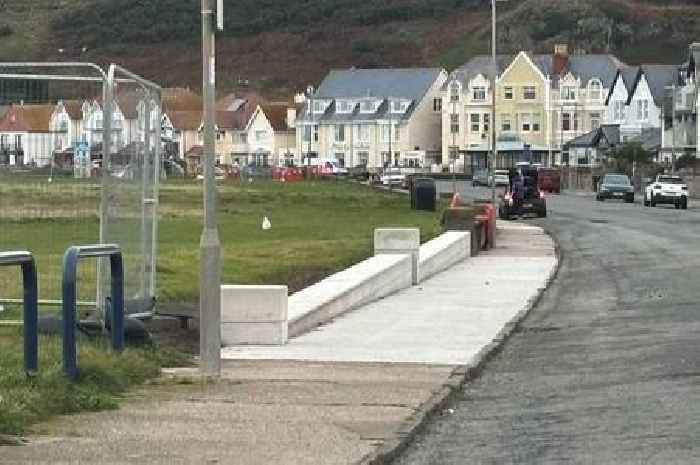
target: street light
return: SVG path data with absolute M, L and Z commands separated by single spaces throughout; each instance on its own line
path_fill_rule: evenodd
M 306 92 L 308 103 L 308 110 L 310 118 L 311 124 L 309 128 L 309 139 L 307 157 L 307 161 L 302 165 L 310 165 L 310 161 L 312 149 L 312 141 L 314 130 L 314 124 L 313 101 L 313 94 L 314 90 L 313 86 L 308 85 Z
M 201 0 L 203 71 L 203 121 L 204 131 L 203 144 L 204 192 L 203 196 L 204 206 L 204 218 L 203 229 L 200 241 L 200 371 L 205 376 L 219 377 L 221 370 L 221 359 L 220 355 L 221 345 L 220 285 L 221 281 L 220 270 L 220 242 L 217 228 L 216 209 L 215 158 L 215 43 L 213 0 Z M 222 26 L 223 1 L 219 0 L 217 22 L 220 29 Z
M 491 78 L 492 100 L 491 127 L 492 152 L 491 169 L 489 170 L 492 181 L 492 185 L 491 200 L 495 208 L 496 203 L 495 168 L 497 153 L 496 126 L 496 77 L 498 73 L 498 68 L 496 56 L 496 3 L 506 1 L 508 0 L 491 0 L 492 10 L 492 66 L 493 70 Z
M 672 108 L 672 149 L 672 174 L 675 174 L 676 170 L 676 88 L 675 84 L 670 86 L 665 86 L 665 90 L 670 92 Z M 665 122 L 662 121 L 661 130 L 665 132 Z

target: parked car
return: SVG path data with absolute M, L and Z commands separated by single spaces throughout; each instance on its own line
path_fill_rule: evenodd
M 547 217 L 547 212 L 546 199 L 543 191 L 539 190 L 538 175 L 538 169 L 531 167 L 521 167 L 519 170 L 522 177 L 522 190 L 519 194 L 515 192 L 515 179 L 519 172 L 517 171 L 510 172 L 508 186 L 499 206 L 499 217 L 506 220 L 511 219 L 515 215 L 535 215 L 541 218 Z
M 406 183 L 406 178 L 400 169 L 394 169 L 390 168 L 385 171 L 380 178 L 380 183 L 385 186 L 394 185 L 404 186 Z
M 628 176 L 623 174 L 606 174 L 601 180 L 597 191 L 596 198 L 599 201 L 603 201 L 607 199 L 612 199 L 623 200 L 628 203 L 634 203 L 634 188 L 632 185 Z
M 226 174 L 224 170 L 216 166 L 215 171 L 215 178 L 217 181 L 224 180 L 226 176 Z M 204 176 L 202 172 L 201 174 L 197 175 L 197 179 L 200 180 L 204 180 Z
M 472 184 L 474 187 L 479 186 L 486 186 L 490 185 L 490 179 L 489 174 L 487 169 L 481 169 L 476 171 L 473 175 L 472 180 Z
M 538 186 L 541 191 L 552 193 L 557 193 L 557 194 L 561 192 L 561 175 L 559 169 L 550 168 L 538 167 Z
M 654 207 L 658 204 L 670 204 L 674 205 L 676 209 L 687 209 L 688 203 L 688 186 L 679 176 L 667 175 L 658 175 L 655 181 L 646 187 L 644 195 L 644 205 Z
M 494 173 L 494 177 L 495 185 L 498 186 L 509 186 L 510 182 L 509 170 L 495 170 Z

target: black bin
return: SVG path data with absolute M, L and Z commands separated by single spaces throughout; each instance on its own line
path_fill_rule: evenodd
M 416 210 L 436 211 L 436 187 L 435 180 L 430 178 L 417 178 L 414 182 L 414 194 L 412 204 Z

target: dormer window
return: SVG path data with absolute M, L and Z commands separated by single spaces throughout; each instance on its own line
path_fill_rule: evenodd
M 474 101 L 485 101 L 486 99 L 486 88 L 482 86 L 476 86 L 478 87 L 473 87 L 472 92 L 472 96 Z
M 392 101 L 391 109 L 392 113 L 402 114 L 405 113 L 408 107 L 408 103 L 404 101 L 397 100 L 393 100 L 395 101 Z
M 351 113 L 354 109 L 355 106 L 353 102 L 345 100 L 340 100 L 337 105 L 338 113 Z
M 562 99 L 562 100 L 569 101 L 576 100 L 576 87 L 571 85 L 567 85 L 562 87 L 562 93 L 561 91 Z
M 372 113 L 376 112 L 376 102 L 370 100 L 366 100 L 361 103 L 361 112 L 364 113 Z
M 461 89 L 459 83 L 455 81 L 451 83 L 450 88 L 450 101 L 455 102 L 459 101 L 460 99 L 460 93 Z
M 589 98 L 592 100 L 600 100 L 602 96 L 602 86 L 601 82 L 596 80 L 592 80 L 590 83 L 589 88 Z
M 325 103 L 320 101 L 315 101 L 313 104 L 313 112 L 314 114 L 319 113 L 321 113 L 325 111 Z

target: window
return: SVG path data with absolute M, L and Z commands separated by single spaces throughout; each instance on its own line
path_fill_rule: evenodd
M 15 135 L 15 150 L 22 150 L 23 147 L 22 142 L 22 135 Z
M 505 114 L 501 116 L 502 120 L 502 131 L 510 131 L 512 130 L 511 119 L 510 115 Z
M 267 135 L 266 131 L 262 130 L 257 130 L 259 131 L 255 131 L 255 138 L 258 142 L 266 140 L 267 136 Z
M 394 129 L 394 141 L 398 142 L 399 140 L 400 142 L 400 128 L 399 126 L 395 126 Z
M 442 99 L 440 98 L 434 98 L 433 105 L 433 111 L 436 112 L 441 112 L 442 110 Z
M 453 82 L 450 86 L 450 101 L 455 102 L 460 100 L 460 86 L 458 82 Z
M 342 100 L 344 101 L 339 102 L 338 108 L 338 112 L 341 113 L 351 113 L 354 107 L 351 102 Z
M 381 127 L 381 138 L 382 142 L 387 143 L 389 142 L 390 129 L 390 125 L 384 123 Z
M 0 136 L 0 148 L 5 149 L 9 148 L 8 135 L 4 134 Z
M 313 112 L 314 114 L 323 112 L 325 109 L 323 102 L 315 101 L 313 105 Z
M 523 98 L 526 100 L 532 100 L 536 99 L 536 90 L 534 86 L 525 86 L 523 89 Z
M 371 113 L 376 111 L 374 102 L 370 101 L 363 101 L 361 105 L 361 111 L 364 113 Z
M 541 122 L 541 117 L 539 113 L 537 114 L 533 114 L 532 121 L 532 131 L 535 132 L 540 132 Z
M 345 166 L 345 154 L 343 153 L 335 153 L 335 157 L 337 161 L 338 159 L 338 166 L 342 168 L 346 167 Z
M 486 134 L 489 130 L 490 116 L 490 114 L 486 113 L 484 114 L 483 115 L 483 120 L 484 124 L 483 126 L 483 130 Z
M 392 104 L 392 112 L 395 113 L 401 113 L 405 112 L 403 103 L 400 101 L 393 101 Z
M 357 127 L 357 138 L 359 142 L 369 142 L 370 137 L 369 135 L 370 129 L 368 125 L 360 125 L 358 126 Z
M 358 152 L 359 165 L 367 165 L 368 163 L 369 157 L 369 153 L 365 151 L 366 152 Z
M 637 121 L 647 121 L 649 117 L 649 100 L 639 100 L 635 103 L 637 103 Z
M 513 98 L 513 87 L 508 86 L 510 87 L 504 87 L 504 99 L 508 100 L 512 100 Z
M 591 130 L 594 130 L 600 127 L 600 123 L 601 117 L 600 113 L 595 112 L 597 113 L 592 113 L 590 114 L 591 124 Z
M 562 91 L 562 100 L 573 101 L 571 100 L 576 100 L 576 88 L 573 86 L 563 86 Z
M 561 126 L 563 131 L 570 131 L 571 129 L 571 114 L 569 113 L 562 113 L 562 122 L 561 120 L 562 125 Z
M 593 100 L 600 100 L 602 96 L 602 87 L 601 82 L 596 80 L 592 80 L 590 83 L 589 98 Z
M 485 87 L 481 86 L 477 87 L 473 87 L 473 100 L 478 101 L 485 101 L 486 99 L 486 91 Z
M 341 124 L 339 124 L 334 126 L 334 130 L 335 142 L 341 142 L 339 143 L 345 142 L 345 125 Z
M 304 126 L 303 137 L 303 141 L 306 142 L 310 142 L 312 130 L 312 127 L 308 125 L 306 126 Z M 243 134 L 241 138 L 243 139 Z
M 574 129 L 576 132 L 579 128 L 579 114 L 576 112 L 575 111 L 573 115 L 574 121 Z
M 617 121 L 621 121 L 625 119 L 625 102 L 623 101 L 615 101 L 614 104 L 614 120 Z
M 530 114 L 521 114 L 521 128 L 523 132 L 530 132 L 532 127 L 531 116 Z
M 480 114 L 476 113 L 474 113 L 470 115 L 471 121 L 471 131 L 474 132 L 479 132 L 480 130 Z
M 460 128 L 459 119 L 459 115 L 457 114 L 452 114 L 451 117 L 451 133 L 459 133 L 459 126 Z

